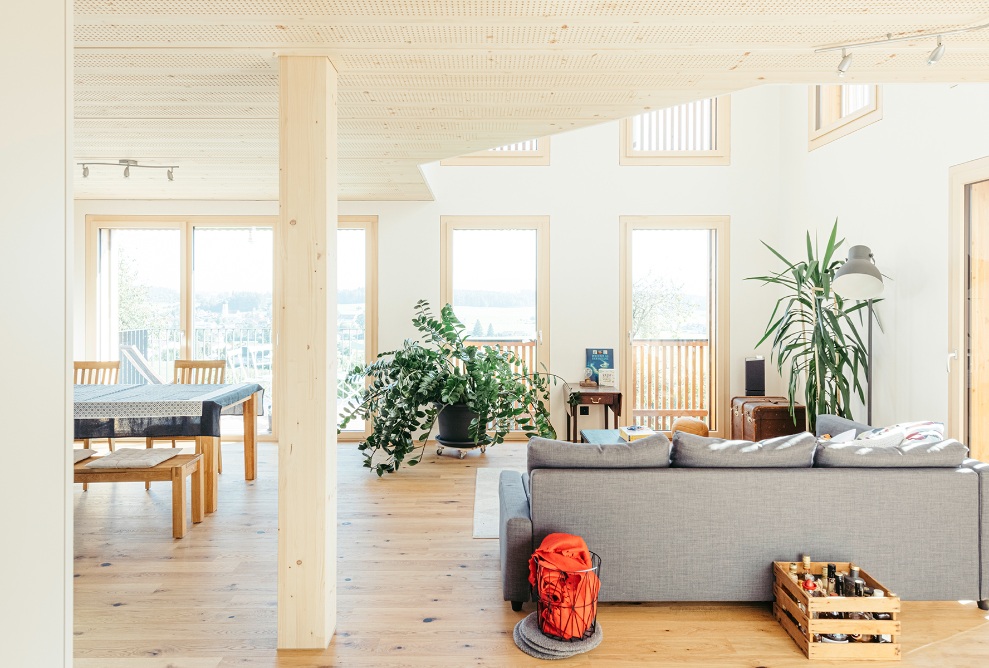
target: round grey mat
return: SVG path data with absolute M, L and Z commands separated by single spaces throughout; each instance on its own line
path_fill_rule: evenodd
M 596 624 L 595 630 L 592 636 L 585 640 L 572 642 L 560 641 L 546 636 L 539 629 L 537 617 L 538 613 L 534 611 L 516 624 L 513 634 L 514 639 L 518 647 L 524 652 L 533 657 L 547 660 L 562 659 L 592 650 L 600 644 L 603 638 L 603 633 L 600 623 Z

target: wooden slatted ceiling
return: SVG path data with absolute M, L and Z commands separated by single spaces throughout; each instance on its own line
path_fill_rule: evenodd
M 277 199 L 277 55 L 326 54 L 339 72 L 339 187 L 343 199 L 428 199 L 432 196 L 417 166 L 430 161 L 570 129 L 761 84 L 835 82 L 836 54 L 813 54 L 822 45 L 944 30 L 989 21 L 989 0 L 606 0 L 75 0 L 75 117 L 76 159 L 106 161 L 129 158 L 152 164 L 180 164 L 172 183 L 157 170 L 134 170 L 126 181 L 113 167 L 92 168 L 89 178 L 75 180 L 79 198 Z M 946 37 L 948 53 L 935 68 L 925 64 L 932 37 L 857 52 L 846 82 L 989 81 L 989 31 Z

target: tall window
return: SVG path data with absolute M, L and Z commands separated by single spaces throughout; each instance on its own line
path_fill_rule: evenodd
M 624 120 L 621 124 L 620 142 L 621 146 L 620 165 L 730 165 L 730 96 L 722 96 L 687 103 L 663 109 L 649 111 Z
M 337 323 L 338 381 L 342 381 L 353 367 L 373 361 L 377 354 L 377 216 L 340 216 L 338 220 L 337 255 L 338 318 Z M 366 437 L 369 425 L 359 421 L 351 421 L 339 436 L 340 440 L 359 440 Z M 340 404 L 346 400 L 341 397 Z
M 95 359 L 121 360 L 120 383 L 171 382 L 175 359 L 225 359 L 227 382 L 257 382 L 264 387 L 263 413 L 258 420 L 258 434 L 271 434 L 273 282 L 273 219 L 264 217 L 219 218 L 139 217 L 88 217 L 87 355 Z M 234 435 L 243 430 L 240 418 L 224 417 L 223 433 Z
M 881 90 L 879 86 L 867 84 L 814 85 L 810 89 L 809 110 L 809 151 L 882 119 L 881 101 Z
M 547 217 L 482 216 L 476 217 L 443 216 L 442 221 L 442 273 L 441 299 L 454 307 L 455 314 L 465 325 L 472 341 L 491 345 L 497 344 L 515 351 L 533 372 L 549 366 L 549 226 Z
M 452 158 L 441 160 L 441 166 L 548 166 L 550 162 L 550 141 L 548 137 L 526 140 Z
M 726 417 L 728 372 L 728 218 L 707 216 L 666 217 L 632 216 L 621 218 L 623 279 L 621 284 L 622 340 L 626 342 L 621 362 L 622 386 L 627 407 L 625 420 L 660 430 L 669 430 L 675 417 L 690 416 L 706 421 L 713 434 L 726 437 L 729 431 Z

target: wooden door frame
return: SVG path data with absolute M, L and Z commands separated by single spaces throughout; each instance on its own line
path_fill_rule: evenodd
M 714 437 L 729 438 L 730 329 L 729 325 L 730 303 L 729 295 L 730 277 L 730 216 L 688 215 L 620 216 L 620 264 L 621 270 L 619 299 L 620 317 L 619 339 L 623 353 L 619 356 L 621 389 L 628 397 L 624 402 L 620 424 L 630 425 L 633 406 L 631 398 L 630 356 L 629 333 L 632 327 L 631 297 L 632 291 L 631 234 L 634 230 L 645 229 L 669 230 L 684 229 L 715 230 L 715 256 L 712 260 L 715 271 L 715 303 L 710 305 L 713 324 L 710 346 L 711 371 L 710 376 L 711 388 L 710 397 L 711 423 L 714 427 L 710 435 Z
M 954 166 L 949 169 L 948 301 L 948 324 L 949 328 L 946 367 L 948 374 L 948 416 L 947 435 L 967 443 L 967 369 L 965 344 L 967 329 L 966 295 L 968 275 L 967 264 L 969 238 L 967 231 L 967 186 L 973 183 L 989 180 L 989 156 Z

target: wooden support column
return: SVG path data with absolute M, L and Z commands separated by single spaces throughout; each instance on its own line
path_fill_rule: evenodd
M 336 289 L 337 151 L 336 72 L 326 57 L 280 57 L 280 216 L 276 233 L 277 265 L 280 269 L 280 299 L 277 379 L 274 396 L 279 434 L 278 497 L 278 647 L 282 649 L 321 649 L 327 647 L 334 631 L 336 602 L 336 357 L 335 353 Z

